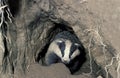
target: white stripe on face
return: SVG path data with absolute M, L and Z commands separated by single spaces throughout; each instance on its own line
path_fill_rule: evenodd
M 80 53 L 78 49 L 77 50 L 76 49 L 72 55 L 71 54 L 71 59 L 74 59 L 77 55 L 81 54 Z
M 51 52 L 55 52 L 55 54 L 61 58 L 62 58 L 61 50 L 60 50 L 58 45 L 55 45 L 58 43 L 55 43 L 59 41 L 60 42 L 62 41 L 57 40 L 53 42 L 52 42 L 49 47 L 48 51 Z
M 70 62 L 69 53 L 70 55 L 70 50 L 72 43 L 71 42 L 67 40 L 65 43 L 66 45 L 63 58 L 62 59 L 63 63 L 64 61 L 69 63 Z

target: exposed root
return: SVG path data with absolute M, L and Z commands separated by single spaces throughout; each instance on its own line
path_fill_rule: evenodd
M 91 75 L 93 71 L 92 64 L 92 59 L 90 47 L 91 47 L 91 42 L 93 37 L 91 36 L 90 40 L 89 41 L 88 49 L 90 61 L 90 69 L 91 69 L 90 73 Z
M 90 49 L 92 40 L 95 40 L 93 41 L 100 45 L 102 45 L 104 55 L 105 63 L 106 64 L 104 68 L 105 68 L 106 74 L 106 78 L 110 78 L 108 76 L 109 72 L 108 71 L 108 67 L 112 66 L 113 64 L 114 59 L 116 59 L 116 57 L 118 61 L 117 74 L 117 78 L 119 78 L 120 76 L 119 77 L 120 64 L 119 66 L 120 62 L 118 58 L 120 57 L 119 56 L 115 57 L 113 57 L 109 65 L 107 62 L 107 59 L 105 50 L 106 44 L 104 44 L 103 40 L 100 34 L 99 33 L 100 27 L 99 26 L 95 29 L 96 28 L 90 29 L 85 30 L 86 33 L 86 31 L 89 32 L 90 38 L 88 47 L 90 62 L 90 66 L 91 72 L 90 72 L 91 74 L 93 70 L 92 67 L 92 59 L 91 54 L 92 56 Z
M 13 74 L 11 72 L 7 73 L 7 75 L 1 75 L 4 70 L 4 64 L 3 63 L 5 60 L 4 60 L 4 55 L 5 55 L 5 45 L 3 40 L 5 39 L 7 40 L 7 38 L 6 35 L 3 33 L 4 30 L 2 28 L 4 28 L 4 26 L 3 23 L 6 23 L 6 25 L 8 26 L 8 22 L 7 21 L 10 21 L 10 24 L 12 22 L 12 19 L 11 19 L 11 13 L 10 13 L 9 7 L 5 3 L 3 3 L 3 1 L 5 2 L 5 0 L 0 0 L 0 66 L 2 66 L 3 65 L 3 67 L 1 67 L 1 69 L 0 69 L 0 77 L 2 77 L 3 78 L 4 77 L 4 78 L 7 78 L 7 76 L 10 76 L 10 78 L 13 78 Z M 8 58 L 6 58 L 8 63 L 9 62 L 9 59 Z M 5 13 L 7 14 L 7 17 L 4 16 L 5 15 Z M 6 21 L 6 17 L 8 20 Z M 10 63 L 8 64 L 9 65 Z M 3 68 L 3 69 L 2 69 Z M 3 71 L 2 70 L 3 70 Z M 5 76 L 5 77 L 4 76 Z

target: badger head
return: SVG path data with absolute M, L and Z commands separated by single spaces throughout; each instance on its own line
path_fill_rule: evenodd
M 60 39 L 62 40 L 57 40 L 56 42 L 60 52 L 58 52 L 57 56 L 60 57 L 61 61 L 65 64 L 69 64 L 71 60 L 72 60 L 79 55 L 80 55 L 80 50 L 79 49 L 80 45 L 78 43 L 74 43 L 69 40 L 64 40 Z

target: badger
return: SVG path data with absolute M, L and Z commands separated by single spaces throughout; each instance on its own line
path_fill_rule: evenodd
M 54 38 L 50 44 L 48 48 L 47 52 L 45 56 L 45 62 L 47 66 L 48 64 L 48 66 L 55 63 L 62 63 L 66 65 L 66 67 L 68 67 L 71 73 L 72 74 L 73 74 L 80 69 L 81 66 L 84 60 L 83 61 L 85 54 L 83 51 L 84 51 L 84 47 L 82 46 L 81 42 L 79 42 L 78 38 L 73 34 L 67 31 L 63 31 L 63 32 L 58 33 Z

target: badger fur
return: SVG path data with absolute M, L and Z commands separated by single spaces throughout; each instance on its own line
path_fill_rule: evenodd
M 84 48 L 81 44 L 76 36 L 71 33 L 67 31 L 63 31 L 63 32 L 58 33 L 55 37 L 50 44 L 47 52 L 45 56 L 45 61 L 46 65 L 50 65 L 56 63 L 62 63 L 66 65 L 69 69 L 71 72 L 71 74 L 73 74 L 78 70 L 79 70 L 80 67 L 82 63 L 81 59 L 84 59 L 80 57 L 83 57 L 84 55 L 82 51 L 84 51 Z

